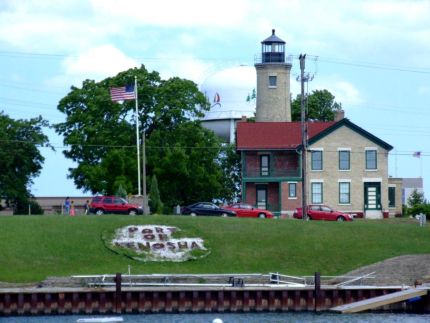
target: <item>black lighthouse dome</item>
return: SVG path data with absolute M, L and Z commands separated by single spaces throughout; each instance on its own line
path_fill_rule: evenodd
M 272 35 L 266 39 L 261 42 L 262 46 L 262 63 L 285 63 L 285 41 L 284 41 L 275 35 L 275 29 L 272 29 Z

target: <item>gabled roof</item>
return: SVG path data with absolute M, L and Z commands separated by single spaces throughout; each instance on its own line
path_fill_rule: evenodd
M 375 136 L 357 125 L 353 123 L 347 118 L 343 118 L 343 119 L 337 122 L 333 125 L 320 132 L 313 137 L 309 136 L 308 144 L 312 144 L 316 142 L 334 131 L 343 126 L 345 126 L 361 135 L 371 141 L 385 149 L 389 151 L 393 149 L 393 146 Z
M 247 122 L 237 122 L 237 150 L 265 150 L 294 149 L 301 148 L 302 144 L 301 127 L 301 122 L 257 122 L 253 123 Z M 308 122 L 308 143 L 312 144 L 316 142 L 339 128 L 345 126 L 358 133 L 364 137 L 387 150 L 391 150 L 393 147 L 387 143 L 358 126 L 353 123 L 346 118 L 336 122 L 332 121 L 328 122 Z
M 301 130 L 301 122 L 257 122 L 253 123 L 249 122 L 237 122 L 237 149 L 240 150 L 276 149 L 295 149 L 300 146 L 302 141 Z M 311 138 L 326 129 L 335 124 L 335 122 L 308 122 L 308 136 Z

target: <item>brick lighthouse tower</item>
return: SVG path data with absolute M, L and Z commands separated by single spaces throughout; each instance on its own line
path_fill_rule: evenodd
M 290 88 L 290 73 L 292 65 L 286 60 L 285 53 L 285 42 L 275 35 L 274 28 L 270 37 L 261 42 L 262 48 L 261 59 L 255 65 L 257 76 L 257 88 L 256 119 L 257 122 L 291 122 Z

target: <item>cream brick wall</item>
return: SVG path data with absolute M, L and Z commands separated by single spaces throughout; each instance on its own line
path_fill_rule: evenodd
M 403 179 L 401 178 L 389 178 L 388 181 L 388 186 L 391 187 L 389 186 L 395 187 L 395 194 L 396 192 L 395 199 L 395 207 L 389 207 L 390 216 L 398 216 L 402 215 L 402 187 Z
M 290 92 L 290 76 L 291 64 L 272 64 L 264 63 L 264 64 L 255 64 L 257 75 L 257 86 L 256 121 L 261 122 L 287 122 L 291 121 Z M 277 76 L 277 86 L 273 88 L 269 88 L 269 76 Z
M 323 203 L 331 206 L 336 209 L 347 212 L 364 212 L 364 178 L 366 181 L 381 182 L 381 194 L 382 212 L 388 212 L 388 151 L 356 132 L 345 126 L 342 126 L 309 147 L 309 149 L 323 149 L 323 171 L 311 171 L 311 154 L 308 152 L 307 159 L 308 189 L 308 200 L 311 204 L 311 199 L 310 182 L 318 180 L 323 180 Z M 366 148 L 375 148 L 377 151 L 377 171 L 365 171 L 365 152 Z M 339 181 L 350 181 L 350 204 L 339 204 Z M 338 152 L 339 148 L 350 149 L 350 171 L 345 171 L 339 170 L 339 157 Z

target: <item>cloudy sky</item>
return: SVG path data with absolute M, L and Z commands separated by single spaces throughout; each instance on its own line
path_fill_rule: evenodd
M 390 156 L 389 175 L 397 177 L 424 177 L 426 196 L 430 191 L 430 166 L 425 165 L 430 156 L 430 41 L 430 1 L 361 1 L 227 0 L 210 1 L 192 0 L 159 0 L 155 1 L 131 0 L 0 0 L 0 109 L 13 118 L 31 118 L 40 114 L 52 123 L 62 122 L 64 118 L 56 109 L 58 101 L 67 94 L 71 85 L 80 86 L 84 79 L 101 80 L 126 69 L 144 64 L 149 70 L 158 70 L 164 78 L 176 76 L 193 80 L 206 92 L 220 92 L 222 109 L 252 111 L 252 106 L 245 102 L 246 96 L 255 86 L 254 56 L 261 51 L 260 42 L 269 36 L 274 27 L 277 35 L 286 42 L 286 52 L 293 57 L 292 90 L 294 96 L 299 92 L 299 85 L 295 78 L 299 72 L 297 56 L 302 53 L 307 53 L 306 71 L 314 77 L 307 90 L 326 89 L 336 95 L 336 101 L 341 102 L 349 119 L 393 146 Z M 52 143 L 58 151 L 41 150 L 46 158 L 43 172 L 32 187 L 32 193 L 38 196 L 59 195 L 82 195 L 66 177 L 68 167 L 74 166 L 62 156 L 62 138 L 48 131 Z M 421 159 L 411 156 L 417 151 L 423 152 Z

